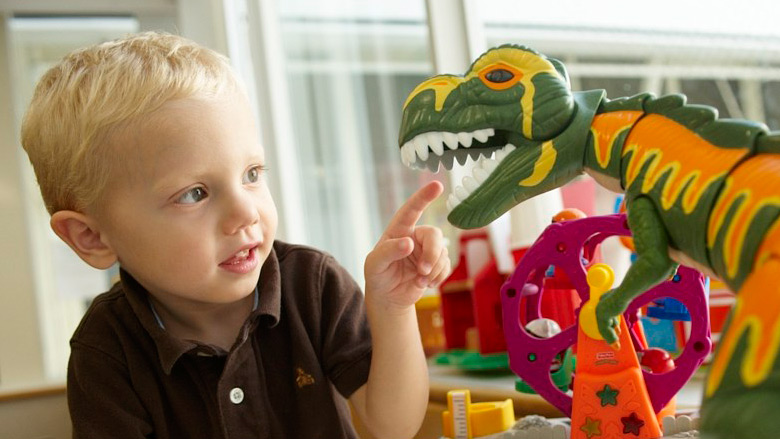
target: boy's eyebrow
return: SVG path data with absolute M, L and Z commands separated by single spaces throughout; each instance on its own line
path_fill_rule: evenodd
M 155 193 L 171 194 L 175 191 L 178 191 L 194 183 L 204 180 L 209 173 L 208 167 L 195 166 L 182 169 L 181 167 L 169 167 L 164 170 L 158 169 L 164 172 L 155 172 L 148 175 L 151 190 Z
M 252 154 L 249 156 L 249 161 L 253 163 L 258 163 L 265 164 L 266 158 L 264 152 L 264 151 L 261 146 L 257 146 L 263 151 L 262 153 L 258 153 Z
M 168 171 L 158 178 L 152 177 L 152 183 L 151 187 L 154 192 L 169 192 L 181 190 L 188 185 L 203 179 L 210 174 L 210 169 L 207 167 L 198 169 L 189 169 L 184 173 L 178 173 L 174 176 Z M 246 160 L 247 165 L 255 165 L 266 166 L 265 154 L 251 154 Z
M 175 195 L 179 191 L 185 188 L 198 180 L 185 179 L 178 179 L 162 178 L 153 182 L 151 186 L 151 190 L 153 194 L 160 194 L 167 197 Z

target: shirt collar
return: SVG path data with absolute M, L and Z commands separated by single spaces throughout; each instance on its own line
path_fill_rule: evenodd
M 142 326 L 152 339 L 155 344 L 164 372 L 169 375 L 174 365 L 183 354 L 199 347 L 199 344 L 193 341 L 180 339 L 171 335 L 165 330 L 164 326 L 150 300 L 148 291 L 127 272 L 120 268 L 120 279 L 124 292 L 133 310 Z M 272 250 L 262 267 L 258 283 L 255 289 L 254 308 L 239 334 L 244 342 L 250 331 L 256 326 L 254 322 L 263 323 L 268 327 L 273 327 L 278 323 L 280 315 L 281 297 L 281 288 L 279 264 L 275 250 Z
M 149 297 L 147 296 L 149 306 L 157 323 L 158 323 L 159 327 L 165 330 L 165 326 L 156 310 L 153 303 Z M 252 310 L 253 312 L 258 308 L 259 294 L 258 287 L 256 286 L 254 290 L 253 299 L 253 306 Z

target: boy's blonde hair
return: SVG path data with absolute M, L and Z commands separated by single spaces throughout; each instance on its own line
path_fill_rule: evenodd
M 169 34 L 147 32 L 78 50 L 69 54 L 40 79 L 22 125 L 22 144 L 33 166 L 47 210 L 52 213 L 62 210 L 84 211 L 98 201 L 113 171 L 120 161 L 116 158 L 119 152 L 108 146 L 116 141 L 112 134 L 142 116 L 152 112 L 171 100 L 196 96 L 214 96 L 239 84 L 226 57 L 184 38 Z

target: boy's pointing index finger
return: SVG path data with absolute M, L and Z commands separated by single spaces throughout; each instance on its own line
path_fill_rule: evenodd
M 443 192 L 443 185 L 437 181 L 433 181 L 419 189 L 399 208 L 391 220 L 385 231 L 385 236 L 392 238 L 399 238 L 409 236 L 413 233 L 415 225 L 420 218 L 425 209 Z

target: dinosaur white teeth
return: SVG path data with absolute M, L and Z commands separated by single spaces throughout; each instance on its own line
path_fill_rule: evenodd
M 482 143 L 485 143 L 490 136 L 489 131 L 491 130 L 487 129 L 482 129 L 484 130 L 478 130 L 473 133 L 474 139 Z
M 424 141 L 420 142 L 417 141 L 418 138 L 415 138 L 415 146 L 416 152 L 420 159 L 423 161 L 427 160 L 427 159 L 429 155 L 427 142 Z
M 441 156 L 443 153 L 444 148 L 442 134 L 438 132 L 430 132 L 426 134 L 426 139 L 431 149 L 436 155 Z
M 439 170 L 438 163 L 442 163 L 445 169 L 451 170 L 455 161 L 463 165 L 467 162 L 468 156 L 482 164 L 483 156 L 488 157 L 496 151 L 494 147 L 488 148 L 482 147 L 471 150 L 459 150 L 460 147 L 467 148 L 471 147 L 475 139 L 479 142 L 484 143 L 495 133 L 495 129 L 489 128 L 468 132 L 453 133 L 444 131 L 421 133 L 405 143 L 401 148 L 401 159 L 403 164 L 409 167 L 420 169 L 427 168 L 435 172 Z M 502 149 L 505 151 L 498 161 L 515 149 L 513 145 L 508 144 Z M 438 160 L 428 160 L 431 155 L 432 150 Z
M 458 142 L 465 147 L 468 148 L 472 145 L 473 137 L 472 133 L 461 132 L 457 134 L 457 136 Z
M 475 178 L 471 176 L 465 176 L 462 181 L 462 183 L 465 189 L 470 193 L 474 192 L 479 186 L 479 184 Z
M 460 202 L 466 199 L 469 195 L 469 193 L 461 186 L 457 186 L 454 191 L 454 193 Z
M 411 143 L 407 151 L 409 162 L 413 164 L 417 161 L 416 148 L 414 144 L 410 142 Z
M 441 161 L 447 170 L 451 170 L 454 159 L 463 165 L 470 156 L 476 161 L 472 169 L 472 175 L 463 177 L 461 185 L 455 187 L 446 200 L 447 211 L 451 212 L 489 179 L 491 174 L 496 170 L 500 163 L 516 149 L 514 145 L 507 143 L 503 148 L 492 147 L 488 148 L 483 147 L 475 150 L 461 150 L 443 155 Z M 487 129 L 469 133 L 457 133 L 458 141 L 463 145 L 465 140 L 469 143 L 473 137 L 482 142 L 478 136 L 491 136 L 495 133 L 493 129 Z M 447 133 L 441 132 L 442 140 L 447 143 Z
M 402 163 L 406 166 L 411 166 L 415 159 L 415 153 L 414 146 L 410 140 L 401 148 L 401 155 Z
M 457 149 L 459 140 L 458 139 L 458 135 L 454 133 L 448 132 L 442 132 L 442 137 L 444 142 L 449 149 L 453 150 Z
M 472 173 L 476 181 L 480 184 L 481 184 L 488 179 L 489 173 L 483 169 L 478 165 L 479 166 L 475 166 Z
M 449 195 L 446 203 L 448 211 L 452 211 L 460 202 L 457 198 L 453 193 L 449 193 L 451 194 Z
M 497 167 L 498 166 L 498 162 L 496 160 L 492 159 L 485 159 L 483 166 L 482 166 L 484 170 L 488 172 L 488 174 L 492 173 Z

